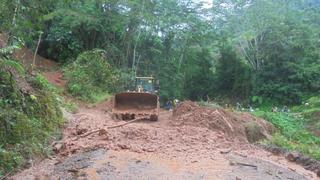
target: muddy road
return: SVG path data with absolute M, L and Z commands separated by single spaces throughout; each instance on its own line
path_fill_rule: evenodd
M 275 155 L 249 143 L 245 140 L 231 136 L 228 132 L 214 128 L 212 124 L 200 126 L 187 122 L 188 113 L 183 112 L 180 119 L 172 116 L 172 112 L 162 110 L 158 121 L 154 122 L 146 121 L 135 122 L 122 127 L 111 129 L 105 128 L 123 123 L 124 122 L 111 119 L 111 103 L 105 102 L 92 107 L 81 106 L 76 114 L 65 113 L 68 121 L 64 130 L 62 140 L 54 144 L 55 155 L 38 163 L 12 177 L 12 179 L 133 179 L 228 179 L 294 179 L 298 180 L 305 179 L 318 179 L 315 174 L 294 163 L 289 162 L 283 157 Z M 213 112 L 204 111 L 212 117 L 218 113 L 220 118 L 216 117 L 215 121 L 221 119 L 236 132 L 241 135 L 240 131 L 236 131 L 237 127 L 225 113 L 221 112 Z M 192 122 L 198 119 L 203 123 L 206 115 L 202 113 L 201 117 L 194 118 Z M 246 119 L 251 119 L 246 114 L 242 116 Z M 234 117 L 233 121 L 241 123 L 238 119 Z M 179 123 L 173 122 L 177 120 Z

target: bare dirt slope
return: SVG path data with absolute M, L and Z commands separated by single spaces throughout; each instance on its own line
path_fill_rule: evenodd
M 228 130 L 220 129 L 215 124 L 207 125 L 202 117 L 214 117 L 214 113 L 205 108 L 200 112 L 199 107 L 183 109 L 187 106 L 195 106 L 190 102 L 176 111 L 174 116 L 168 111 L 161 111 L 159 121 L 155 122 L 143 121 L 133 123 L 119 128 L 109 129 L 106 128 L 124 122 L 112 120 L 110 112 L 111 106 L 109 102 L 105 102 L 93 107 L 81 107 L 77 114 L 67 114 L 68 122 L 64 131 L 63 139 L 54 145 L 57 154 L 50 159 L 45 160 L 15 175 L 12 179 L 150 179 L 268 179 L 316 179 L 316 175 L 298 165 L 289 162 L 282 157 L 274 155 L 248 143 L 244 130 L 241 125 L 247 121 L 256 121 L 263 126 L 265 133 L 268 134 L 268 125 L 260 119 L 253 119 L 248 115 L 234 115 L 230 112 L 226 111 L 224 115 L 219 111 L 223 118 L 216 114 L 215 120 L 221 118 L 228 123 L 237 134 L 233 135 Z M 187 118 L 191 112 L 199 112 L 191 120 Z M 88 133 L 98 129 L 105 129 L 89 135 Z M 235 125 L 235 120 L 240 121 Z M 240 138 L 234 135 L 242 136 Z
M 29 49 L 24 47 L 25 48 L 18 49 L 14 51 L 13 55 L 16 59 L 20 60 L 23 65 L 28 69 L 30 69 L 32 65 L 34 57 L 34 53 L 33 51 Z M 35 67 L 42 70 L 43 71 L 53 70 L 54 69 L 58 69 L 59 66 L 58 65 L 56 62 L 38 55 L 36 55 L 35 60 Z

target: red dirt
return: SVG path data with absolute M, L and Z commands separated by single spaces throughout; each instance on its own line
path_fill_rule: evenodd
M 113 158 L 120 158 L 129 153 L 131 158 L 134 157 L 145 159 L 158 159 L 158 157 L 169 164 L 177 164 L 182 170 L 201 169 L 210 172 L 213 176 L 220 175 L 220 177 L 225 173 L 229 173 L 232 168 L 229 164 L 229 154 L 237 154 L 249 158 L 255 158 L 272 163 L 287 169 L 289 168 L 294 169 L 295 173 L 301 174 L 311 179 L 315 179 L 316 175 L 300 166 L 289 162 L 283 157 L 276 156 L 262 149 L 247 142 L 243 133 L 242 127 L 241 123 L 251 120 L 258 121 L 264 121 L 260 119 L 257 120 L 246 114 L 237 114 L 219 109 L 212 110 L 202 107 L 190 102 L 182 103 L 173 116 L 171 112 L 160 110 L 160 120 L 155 122 L 147 121 L 142 121 L 129 124 L 125 126 L 113 129 L 107 129 L 107 127 L 123 123 L 123 121 L 116 121 L 111 118 L 111 102 L 104 102 L 90 108 L 81 106 L 77 114 L 66 114 L 66 117 L 69 121 L 63 133 L 62 145 L 57 146 L 57 154 L 53 160 L 47 160 L 42 163 L 15 176 L 14 179 L 22 179 L 27 176 L 32 178 L 45 175 L 50 176 L 55 174 L 54 170 L 56 165 L 64 161 L 69 157 L 73 157 L 78 153 L 86 152 L 100 148 L 105 149 L 112 153 Z M 212 123 L 209 121 L 228 121 L 232 127 L 224 131 L 222 128 L 229 125 L 215 126 L 218 122 Z M 102 128 L 106 129 L 82 138 L 81 135 Z M 241 169 L 242 177 L 251 170 Z M 112 158 L 108 158 L 104 161 L 112 161 Z M 190 119 L 192 113 L 195 118 Z M 235 125 L 237 121 L 240 125 Z M 65 174 L 59 177 L 65 177 Z M 205 118 L 210 120 L 204 121 Z M 239 138 L 235 135 L 242 136 Z M 241 130 L 237 130 L 239 126 Z
M 66 84 L 66 79 L 64 79 L 63 74 L 61 71 L 54 71 L 50 72 L 45 72 L 43 73 L 44 75 L 48 80 L 51 84 L 53 84 L 58 87 L 64 88 Z
M 16 50 L 15 50 L 13 54 L 16 59 L 20 60 L 22 64 L 24 64 L 27 69 L 31 68 L 33 61 L 34 56 L 34 52 L 29 49 L 25 48 L 20 49 Z M 36 55 L 36 58 L 35 63 L 37 68 L 43 70 L 51 70 L 56 69 L 59 67 L 57 63 L 56 62 L 45 58 L 38 55 Z
M 111 113 L 110 102 L 105 102 L 90 109 L 86 108 L 81 108 L 80 113 L 73 115 L 68 127 L 65 129 L 63 141 L 67 147 L 59 153 L 63 156 L 73 154 L 77 152 L 81 152 L 87 149 L 100 147 L 108 149 L 117 150 L 124 149 L 139 153 L 146 152 L 154 152 L 175 154 L 175 152 L 190 151 L 189 153 L 198 153 L 200 147 L 204 150 L 215 150 L 218 148 L 233 148 L 245 147 L 249 144 L 240 142 L 238 138 L 232 138 L 221 131 L 214 131 L 209 128 L 204 126 L 180 125 L 172 125 L 173 122 L 176 122 L 176 117 L 172 118 L 169 112 L 165 111 L 160 111 L 160 118 L 158 122 L 142 121 L 144 123 L 134 123 L 114 129 L 109 129 L 103 134 L 96 133 L 87 137 L 81 138 L 81 134 L 103 128 L 123 123 L 125 121 L 114 121 L 111 117 Z
M 272 132 L 273 128 L 272 124 L 262 119 L 255 117 L 248 113 L 232 112 L 221 108 L 201 107 L 196 102 L 187 101 L 180 104 L 179 106 L 173 113 L 174 118 L 171 124 L 175 126 L 183 126 L 187 125 L 189 126 L 204 127 L 214 131 L 222 132 L 227 139 L 237 139 L 241 141 L 247 141 L 248 138 L 246 132 L 246 125 L 249 123 L 255 122 L 260 128 L 264 137 L 270 137 L 270 133 Z

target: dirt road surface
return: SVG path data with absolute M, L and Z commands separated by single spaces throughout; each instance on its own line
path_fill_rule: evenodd
M 175 120 L 171 112 L 161 110 L 159 121 L 154 122 L 146 121 L 135 122 L 119 128 L 107 129 L 107 127 L 123 123 L 122 121 L 116 121 L 111 118 L 111 107 L 109 102 L 105 102 L 92 107 L 80 107 L 78 113 L 73 114 L 65 113 L 68 120 L 61 141 L 55 143 L 54 148 L 57 154 L 36 164 L 12 177 L 12 179 L 133 179 L 224 179 L 230 180 L 241 179 L 294 179 L 298 180 L 307 179 L 318 179 L 315 174 L 296 164 L 288 162 L 284 157 L 274 155 L 240 139 L 234 138 L 223 132 L 203 126 L 195 126 L 188 124 L 180 124 L 171 123 Z M 88 133 L 98 129 L 105 129 L 89 135 Z

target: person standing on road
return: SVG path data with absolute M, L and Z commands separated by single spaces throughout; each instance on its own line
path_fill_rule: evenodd
M 170 111 L 172 111 L 173 107 L 172 101 L 170 100 L 168 100 L 166 104 L 166 109 Z
M 178 105 L 179 103 L 179 101 L 176 97 L 173 101 L 173 105 L 175 109 Z

